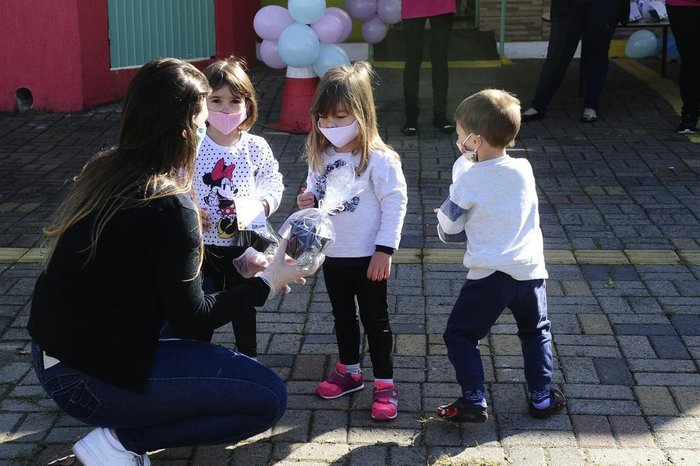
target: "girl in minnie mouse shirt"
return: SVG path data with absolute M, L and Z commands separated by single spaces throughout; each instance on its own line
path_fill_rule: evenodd
M 264 138 L 247 133 L 257 119 L 257 104 L 254 87 L 241 61 L 232 57 L 216 61 L 203 70 L 214 92 L 207 98 L 208 124 L 206 136 L 200 147 L 197 157 L 194 180 L 194 188 L 198 198 L 202 219 L 205 254 L 202 270 L 204 287 L 207 292 L 221 291 L 233 287 L 243 279 L 233 266 L 232 260 L 241 255 L 250 244 L 241 244 L 238 237 L 236 205 L 241 206 L 242 199 L 253 201 L 253 206 L 268 216 L 278 208 L 284 187 L 278 163 Z M 256 343 L 256 312 L 254 307 L 237 313 L 232 324 L 238 352 L 254 358 L 257 356 Z M 212 335 L 193 335 L 197 339 L 210 340 Z

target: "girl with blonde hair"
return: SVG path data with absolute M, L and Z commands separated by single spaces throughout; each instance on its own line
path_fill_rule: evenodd
M 365 388 L 360 364 L 360 332 L 355 303 L 357 298 L 360 317 L 368 343 L 374 378 L 374 392 L 371 415 L 375 420 L 388 420 L 397 417 L 398 393 L 393 381 L 392 342 L 393 338 L 388 316 L 387 284 L 391 271 L 391 257 L 399 245 L 407 203 L 406 185 L 398 154 L 383 142 L 379 135 L 372 88 L 373 70 L 364 62 L 331 69 L 322 77 L 312 101 L 312 129 L 307 139 L 306 156 L 309 166 L 306 191 L 297 197 L 298 208 L 312 207 L 324 199 L 327 187 L 338 168 L 350 165 L 356 173 L 357 195 L 346 201 L 332 219 L 336 234 L 335 242 L 328 248 L 323 266 L 326 287 L 331 303 L 339 352 L 339 361 L 332 375 L 317 386 L 316 394 L 322 398 L 333 399 Z

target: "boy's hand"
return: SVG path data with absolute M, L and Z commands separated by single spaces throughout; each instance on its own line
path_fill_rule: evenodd
M 200 210 L 200 214 L 202 226 L 202 229 L 205 231 L 210 229 L 211 225 L 211 218 L 210 214 L 206 208 L 204 208 Z
M 390 278 L 391 268 L 391 255 L 382 252 L 378 251 L 373 254 L 367 272 L 367 277 L 369 280 L 376 281 L 388 280 Z
M 313 193 L 309 192 L 305 192 L 297 195 L 297 204 L 300 209 L 313 208 L 315 203 L 315 197 Z

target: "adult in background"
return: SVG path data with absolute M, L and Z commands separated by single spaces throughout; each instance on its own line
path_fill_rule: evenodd
M 535 95 L 530 108 L 523 112 L 522 121 L 538 120 L 545 117 L 547 107 L 563 79 L 577 48 L 580 39 L 584 45 L 581 61 L 584 70 L 585 90 L 583 111 L 580 118 L 582 122 L 592 123 L 598 119 L 599 104 L 607 74 L 609 65 L 609 48 L 612 37 L 618 22 L 625 24 L 629 16 L 629 0 L 552 0 L 550 9 L 551 27 L 547 55 L 541 70 Z
M 159 340 L 162 323 L 168 321 L 175 334 L 183 336 L 217 328 L 229 322 L 238 310 L 258 306 L 291 281 L 303 281 L 294 267 L 284 264 L 284 244 L 266 270 L 237 287 L 212 295 L 203 295 L 201 283 L 202 239 L 199 212 L 191 190 L 195 156 L 206 129 L 207 109 L 204 98 L 212 91 L 204 75 L 189 63 L 174 59 L 158 59 L 145 64 L 135 75 L 126 92 L 117 145 L 93 156 L 75 179 L 51 226 L 45 230 L 46 265 L 36 284 L 28 327 L 32 340 L 33 367 L 44 390 L 65 413 L 96 428 L 72 447 L 77 457 L 85 466 L 150 465 L 146 452 L 162 448 L 235 442 L 266 430 L 279 420 L 286 408 L 287 398 L 283 381 L 269 369 L 246 356 L 207 342 L 177 339 Z
M 403 79 L 406 119 L 401 130 L 404 135 L 413 136 L 418 132 L 419 94 L 420 71 L 423 51 L 423 39 L 426 20 L 430 20 L 430 30 L 431 36 L 430 51 L 432 70 L 433 106 L 433 125 L 441 131 L 448 134 L 453 132 L 455 128 L 453 123 L 446 118 L 447 94 L 449 81 L 447 56 L 452 26 L 456 10 L 455 0 L 402 0 L 402 24 L 406 48 L 405 63 Z
M 682 105 L 681 120 L 676 131 L 681 134 L 694 134 L 697 130 L 698 119 L 700 111 L 700 0 L 666 0 L 666 8 L 678 51 L 681 59 L 679 79 L 679 83 Z

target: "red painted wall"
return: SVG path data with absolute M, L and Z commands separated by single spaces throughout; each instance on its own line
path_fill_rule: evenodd
M 15 108 L 15 91 L 22 86 L 30 89 L 34 97 L 35 107 L 71 110 L 79 108 L 82 79 L 79 69 L 74 65 L 80 63 L 80 40 L 76 0 L 65 0 L 58 2 L 51 0 L 34 0 L 30 1 L 0 1 L 0 110 L 11 110 Z
M 31 90 L 35 108 L 55 111 L 77 111 L 96 105 L 121 99 L 135 69 L 109 70 L 109 57 L 107 0 L 33 0 L 0 2 L 0 107 L 0 111 L 11 111 L 16 108 L 15 91 L 22 86 Z M 255 63 L 255 34 L 253 28 L 253 18 L 260 6 L 260 1 L 215 0 L 215 14 L 217 57 L 225 57 L 233 54 L 246 58 L 249 64 Z M 206 66 L 209 61 L 194 63 L 199 67 Z

